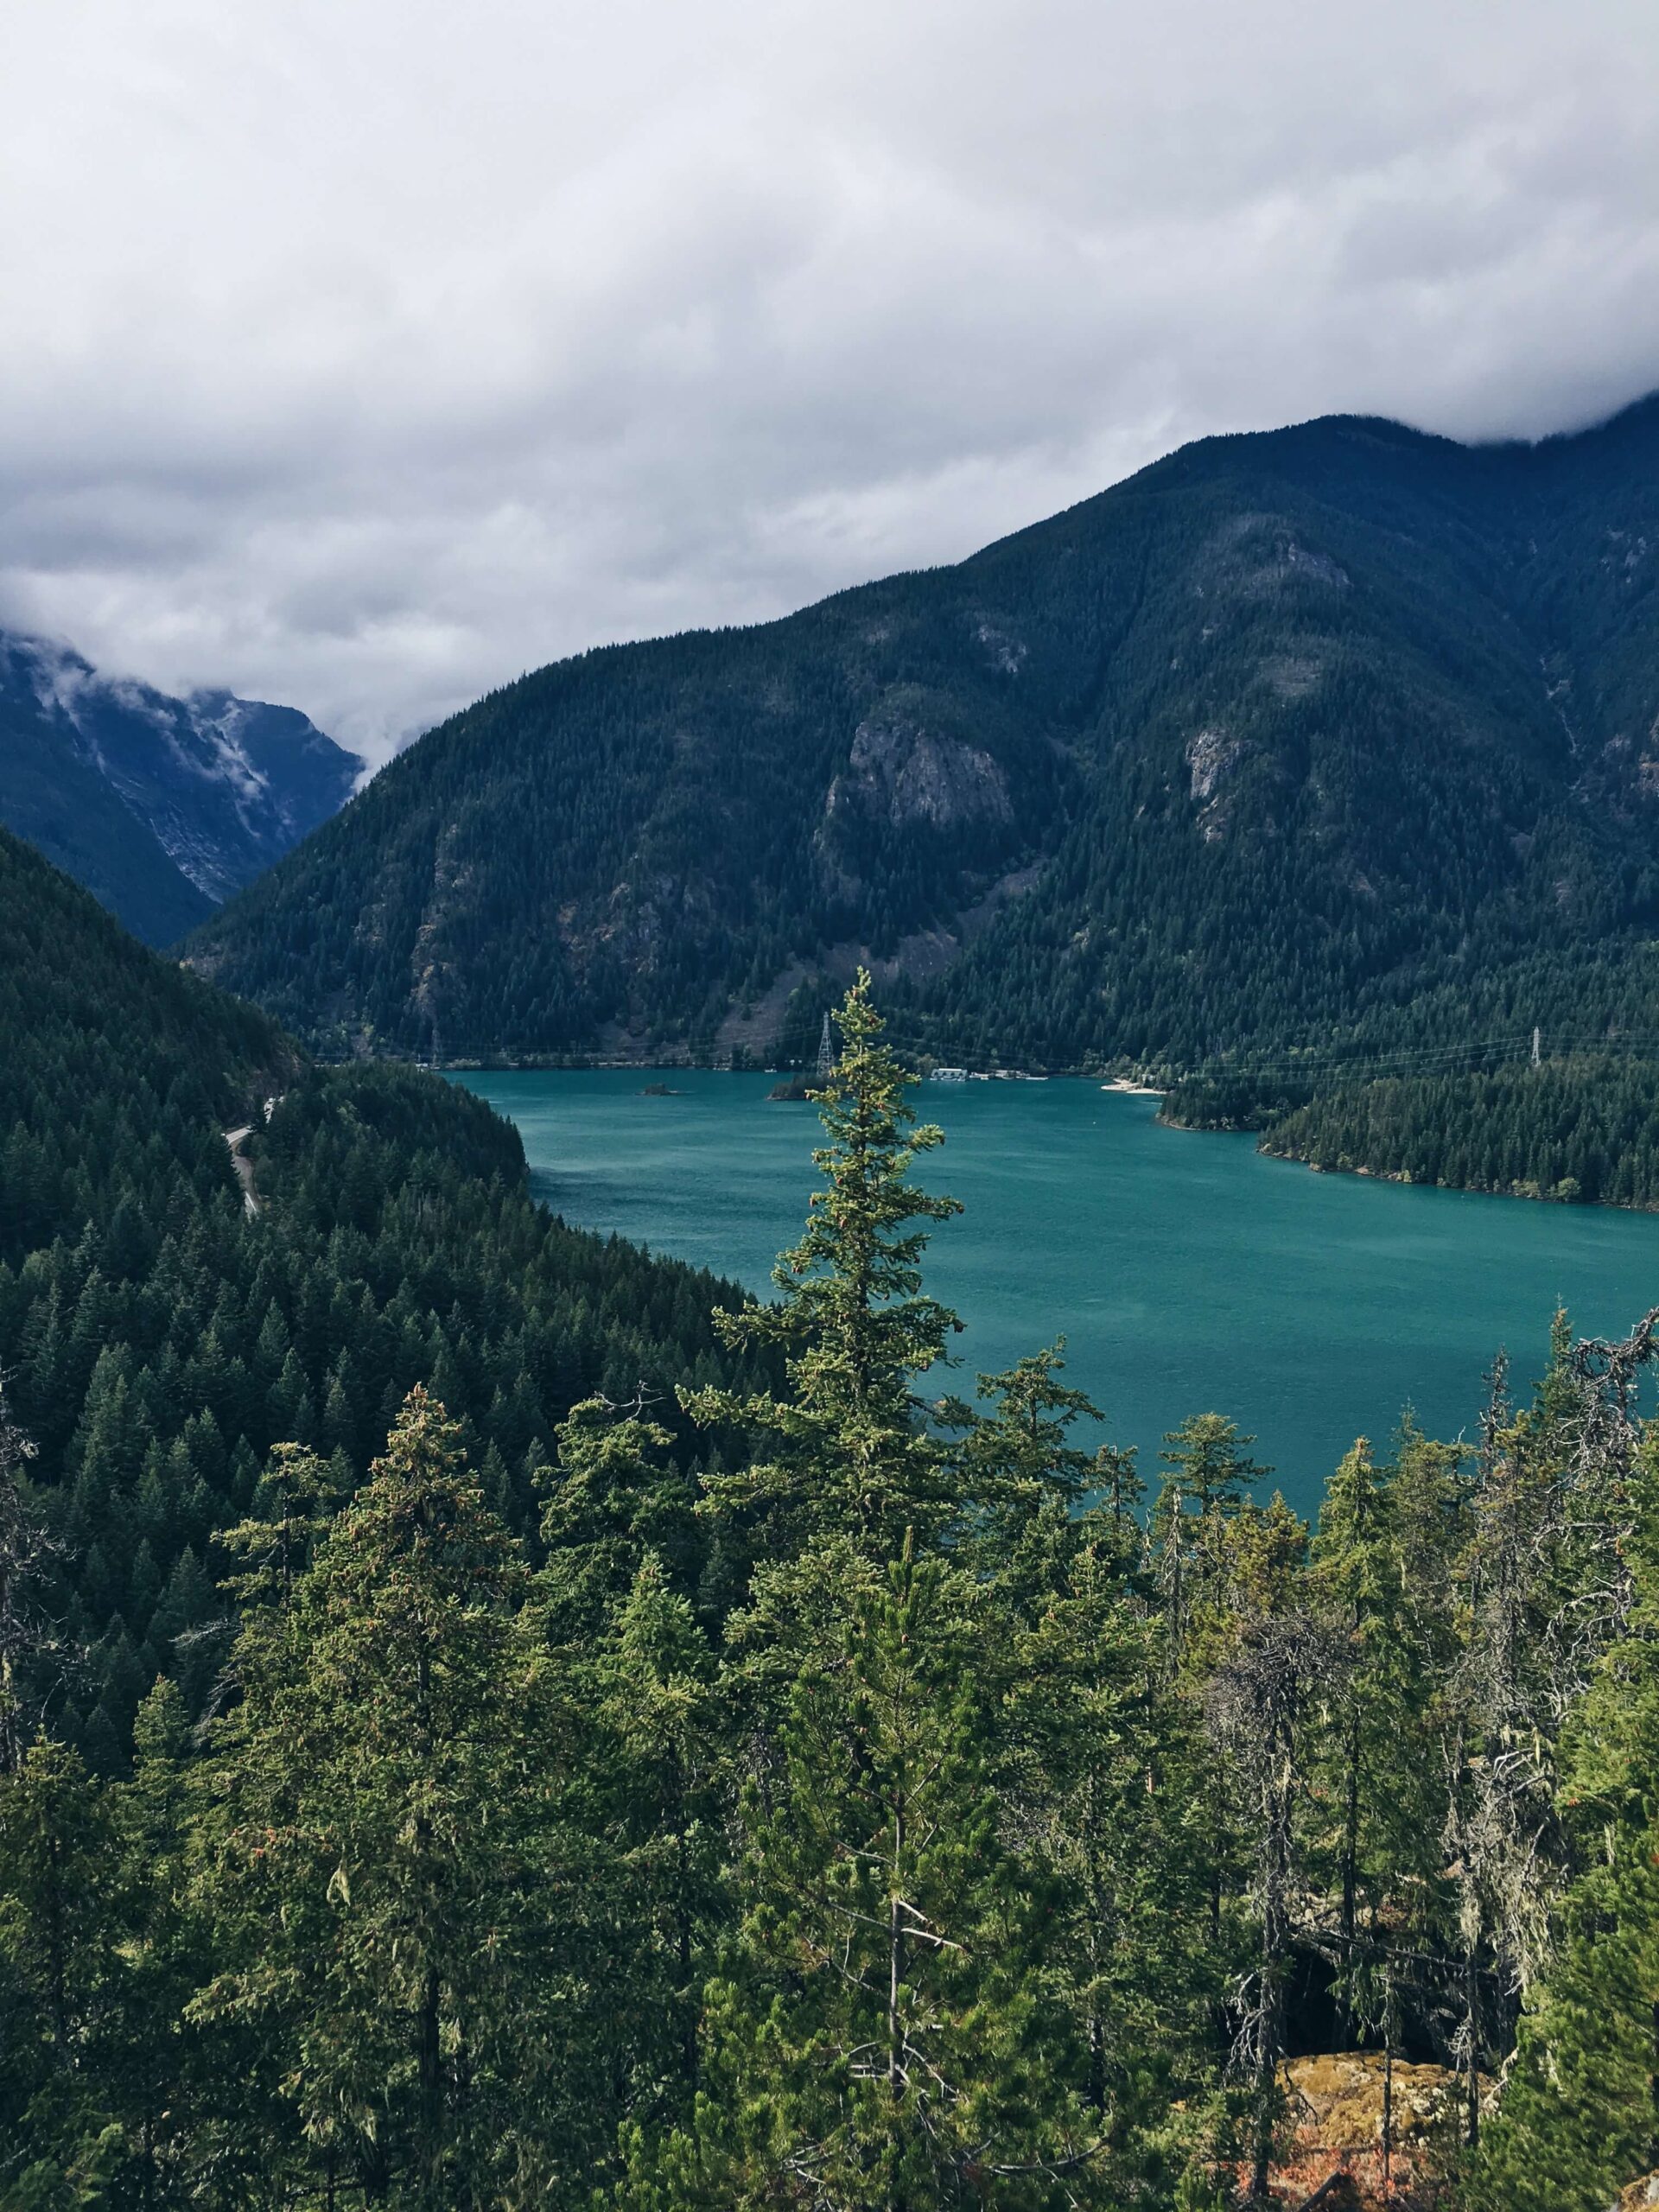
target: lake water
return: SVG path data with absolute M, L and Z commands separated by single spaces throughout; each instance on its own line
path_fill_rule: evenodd
M 1659 1217 L 1556 1206 L 1325 1175 L 1257 1155 L 1252 1138 L 1169 1131 L 1155 1125 L 1156 1103 L 1077 1081 L 925 1085 L 920 1100 L 949 1141 L 923 1163 L 926 1185 L 963 1200 L 966 1211 L 936 1231 L 927 1281 L 968 1323 L 953 1388 L 970 1395 L 973 1370 L 999 1368 L 1065 1332 L 1069 1379 L 1105 1408 L 1107 1433 L 1141 1448 L 1142 1472 L 1155 1482 L 1160 1435 L 1192 1412 L 1220 1410 L 1253 1433 L 1293 1504 L 1310 1510 L 1325 1475 L 1357 1433 L 1386 1440 L 1407 1401 L 1432 1433 L 1472 1433 L 1493 1351 L 1507 1345 L 1520 1383 L 1540 1371 L 1554 1305 L 1564 1300 L 1580 1332 L 1618 1335 L 1659 1298 Z M 808 1156 L 819 1127 L 810 1106 L 767 1101 L 773 1077 L 677 1071 L 664 1077 L 679 1096 L 645 1096 L 645 1073 L 473 1074 L 459 1078 L 518 1123 L 540 1198 L 575 1224 L 616 1233 L 767 1291 L 772 1256 L 797 1235 L 815 1175 Z

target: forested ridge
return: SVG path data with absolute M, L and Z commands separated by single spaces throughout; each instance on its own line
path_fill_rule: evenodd
M 871 959 L 905 1047 L 983 1067 L 1192 1069 L 1339 1046 L 1356 1054 L 1532 1028 L 1603 1039 L 1659 1029 L 1653 828 L 1659 796 L 1659 401 L 1594 430 L 1534 446 L 1461 447 L 1382 422 L 1336 417 L 1264 435 L 1205 440 L 956 567 L 886 580 L 772 624 L 597 651 L 521 678 L 432 732 L 189 942 L 191 961 L 268 1007 L 324 1052 L 504 1058 L 627 1052 L 810 1054 L 819 1016 L 861 957 Z
M 1265 1085 L 1245 1080 L 1179 1084 L 1165 1096 L 1161 1116 L 1175 1127 L 1260 1128 L 1260 1150 L 1328 1171 L 1370 1173 L 1400 1180 L 1565 1203 L 1596 1203 L 1650 1210 L 1659 1207 L 1659 1067 L 1649 1061 L 1583 1053 L 1530 1065 L 1343 1081 L 1315 1090 L 1294 1083 Z
M 1 830 L 0 836 L 0 1357 L 11 1407 L 51 1476 L 49 1612 L 77 1658 L 54 1688 L 51 1726 L 105 1772 L 125 1761 L 135 1707 L 161 1670 L 180 1682 L 194 1717 L 223 1663 L 226 1611 L 212 1540 L 251 1508 L 270 1446 L 294 1440 L 325 1456 L 338 1495 L 354 1488 L 414 1382 L 439 1389 L 476 1456 L 495 1509 L 520 1530 L 534 1517 L 535 1472 L 569 1407 L 594 1391 L 668 1393 L 688 1372 L 725 1373 L 710 1315 L 724 1292 L 705 1275 L 566 1228 L 531 1201 L 518 1134 L 465 1093 L 395 1067 L 317 1070 L 262 1015 L 137 945 L 79 889 Z M 223 1131 L 248 1122 L 260 1214 L 246 1215 Z
M 814 2211 L 1300 2202 L 1346 2160 L 1355 2185 L 1478 2211 L 1592 2212 L 1659 2162 L 1654 2104 L 1659 1770 L 1659 1443 L 1636 1410 L 1656 1317 L 1619 1344 L 1578 1344 L 1559 1316 L 1547 1375 L 1515 1394 L 1499 1361 L 1472 1451 L 1401 1430 L 1344 1456 L 1310 1530 L 1228 1421 L 1199 1413 L 1171 1430 L 1156 1470 L 1109 1446 L 1084 1453 L 1058 1342 L 941 1402 L 919 1396 L 956 1321 L 925 1290 L 926 1230 L 953 1208 L 907 1180 L 934 1147 L 862 982 L 846 1001 L 808 1224 L 766 1306 L 558 1227 L 524 1199 L 515 1138 L 480 1106 L 410 1071 L 294 1071 L 254 1156 L 258 1214 L 245 1213 L 218 1132 L 177 1163 L 153 1119 L 121 1236 L 105 1197 L 0 1276 L 0 1346 L 14 1366 L 0 1440 L 0 2204 L 23 2206 L 810 2208 Z M 188 1502 L 201 1609 L 137 1633 L 124 1611 L 140 1517 Z M 84 1246 L 113 1297 L 73 1424 L 37 1393 L 41 1344 L 73 1326 L 52 1289 Z M 1300 2053 L 1367 2050 L 1385 2101 L 1363 2145 L 1333 2145 Z M 217 1488 L 195 1471 L 200 1431 L 122 1453 L 148 1395 L 171 1418 L 200 1389 L 242 1440 Z M 133 1647 L 137 1714 L 87 1652 L 99 1634 Z M 190 1294 L 198 1255 L 222 1291 L 204 1332 Z M 30 1098 L 73 1116 L 43 1048 Z M 169 975 L 200 1020 L 250 1017 Z M 103 940 L 79 953 L 81 1031 Z

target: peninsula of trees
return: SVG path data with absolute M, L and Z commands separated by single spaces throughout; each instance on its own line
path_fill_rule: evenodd
M 1648 1210 L 1659 1209 L 1659 1065 L 1592 1052 L 1477 1071 L 1389 1075 L 1366 1082 L 1337 1080 L 1326 1090 L 1292 1082 L 1265 1085 L 1246 1079 L 1179 1084 L 1165 1096 L 1160 1118 L 1179 1127 L 1261 1129 L 1260 1150 L 1326 1170 L 1564 1203 L 1597 1203 Z

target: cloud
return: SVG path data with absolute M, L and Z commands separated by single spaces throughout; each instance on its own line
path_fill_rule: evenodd
M 200 0 L 18 0 L 0 24 L 0 617 L 65 635 L 99 661 L 173 688 L 208 682 L 292 702 L 375 756 L 493 683 L 593 642 L 772 614 L 883 570 L 947 559 L 1094 491 L 1186 437 L 1344 409 L 1383 412 L 1459 436 L 1531 435 L 1584 423 L 1659 384 L 1659 20 L 1648 0 L 1306 3 L 1306 0 L 270 0 L 256 10 Z

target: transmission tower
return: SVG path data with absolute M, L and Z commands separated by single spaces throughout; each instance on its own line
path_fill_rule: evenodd
M 1541 1038 L 1540 1027 L 1535 1026 L 1532 1033 L 1531 1051 L 1531 1065 L 1535 1068 L 1541 1065 Z
M 820 1083 L 827 1082 L 833 1074 L 836 1063 L 836 1055 L 830 1014 L 826 1011 L 823 1017 L 817 1057 L 817 1071 Z

